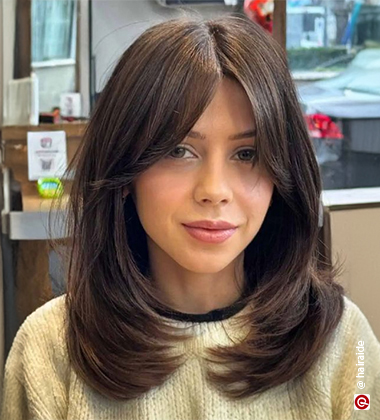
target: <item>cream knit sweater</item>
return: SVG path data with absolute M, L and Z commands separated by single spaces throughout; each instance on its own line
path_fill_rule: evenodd
M 1 420 L 222 420 L 226 419 L 247 420 L 380 420 L 380 344 L 373 332 L 368 321 L 358 307 L 346 297 L 344 315 L 323 355 L 299 381 L 293 380 L 269 390 L 258 396 L 231 402 L 206 382 L 204 375 L 204 363 L 201 356 L 207 346 L 229 342 L 226 333 L 233 333 L 233 321 L 236 315 L 221 321 L 192 323 L 193 338 L 188 342 L 181 344 L 188 357 L 186 363 L 173 374 L 162 386 L 152 390 L 138 399 L 127 402 L 115 402 L 100 395 L 84 383 L 70 367 L 65 349 L 63 331 L 64 295 L 50 301 L 30 315 L 18 331 L 6 363 L 2 397 Z M 370 394 L 370 410 L 354 410 L 354 394 Z M 364 341 L 364 379 L 357 378 L 358 366 L 357 346 L 359 341 Z M 362 391 L 356 385 L 361 379 L 366 385 Z

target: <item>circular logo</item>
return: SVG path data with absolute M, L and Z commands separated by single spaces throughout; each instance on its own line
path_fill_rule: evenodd
M 358 395 L 355 399 L 355 405 L 358 409 L 362 410 L 367 408 L 369 404 L 369 399 L 366 395 L 362 394 L 360 395 Z

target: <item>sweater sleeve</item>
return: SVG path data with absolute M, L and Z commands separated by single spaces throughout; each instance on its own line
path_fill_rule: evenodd
M 330 371 L 332 379 L 331 388 L 331 394 L 333 410 L 333 420 L 374 420 L 380 419 L 380 344 L 368 320 L 355 303 L 345 297 L 345 309 L 340 328 L 333 350 L 332 348 L 334 364 Z M 365 394 L 370 396 L 370 410 L 354 410 L 354 395 Z
M 14 340 L 5 365 L 0 415 L 0 419 L 19 420 L 61 420 L 66 419 L 67 403 L 68 366 L 65 354 L 62 316 L 52 306 L 58 302 L 49 302 L 28 317 L 18 331 Z

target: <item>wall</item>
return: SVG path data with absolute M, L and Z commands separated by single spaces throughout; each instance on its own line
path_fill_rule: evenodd
M 92 2 L 92 50 L 95 61 L 96 83 L 96 91 L 100 92 L 104 86 L 112 70 L 118 59 L 127 47 L 146 29 L 154 24 L 164 20 L 179 17 L 186 14 L 181 8 L 162 7 L 154 0 L 124 1 L 98 1 Z M 206 18 L 211 18 L 220 15 L 233 12 L 232 7 L 221 5 L 201 5 L 203 6 L 191 7 L 192 14 Z
M 79 60 L 79 65 L 78 86 L 82 101 L 82 116 L 89 116 L 90 112 L 90 82 L 89 77 L 90 71 L 89 48 L 89 0 L 78 0 L 79 2 L 77 35 L 78 33 L 76 59 Z
M 380 311 L 379 307 L 380 287 L 380 207 L 376 208 L 334 211 L 330 212 L 331 218 L 332 244 L 333 260 L 339 253 L 339 259 L 344 262 L 345 271 L 341 279 L 341 281 L 346 288 L 348 296 L 358 305 L 369 321 L 375 333 L 380 341 Z

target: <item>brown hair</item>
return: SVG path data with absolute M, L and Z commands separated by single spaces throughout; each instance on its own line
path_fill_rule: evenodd
M 320 173 L 287 65 L 285 54 L 274 40 L 255 24 L 241 17 L 226 16 L 210 20 L 184 18 L 166 21 L 149 28 L 125 51 L 112 73 L 93 111 L 79 150 L 68 171 L 75 171 L 69 202 L 68 236 L 70 240 L 67 264 L 67 340 L 69 357 L 76 372 L 89 385 L 104 395 L 116 399 L 135 398 L 163 383 L 183 361 L 180 356 L 169 353 L 177 340 L 186 339 L 160 317 L 155 309 L 166 309 L 150 279 L 146 235 L 140 223 L 131 193 L 123 200 L 123 188 L 128 187 L 133 193 L 133 181 L 141 173 L 173 150 L 192 128 L 212 99 L 216 89 L 223 77 L 234 78 L 245 90 L 253 107 L 257 131 L 259 163 L 265 167 L 274 183 L 273 202 L 257 235 L 245 250 L 244 265 L 247 281 L 249 313 L 243 317 L 250 332 L 242 342 L 210 350 L 209 363 L 222 364 L 227 368 L 224 372 L 209 372 L 208 378 L 229 397 L 240 398 L 258 393 L 304 374 L 320 355 L 341 317 L 344 305 L 343 288 L 335 280 L 341 268 L 323 264 L 318 248 L 318 222 L 321 188 Z

